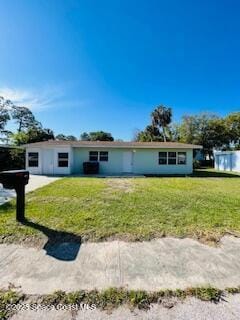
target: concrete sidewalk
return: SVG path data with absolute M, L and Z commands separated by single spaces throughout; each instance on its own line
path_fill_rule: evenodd
M 56 290 L 73 291 L 81 289 L 100 289 L 112 287 L 124 287 L 130 289 L 143 289 L 147 290 L 172 289 L 211 285 L 219 288 L 234 287 L 240 285 L 240 239 L 232 237 L 224 237 L 218 248 L 211 247 L 190 239 L 165 238 L 151 241 L 130 243 L 118 241 L 98 243 L 87 243 L 80 245 L 76 243 L 64 243 L 57 245 L 46 244 L 44 249 L 29 248 L 18 245 L 10 245 L 4 244 L 0 245 L 0 288 L 7 288 L 10 283 L 21 287 L 22 291 L 29 294 L 47 294 Z
M 60 179 L 59 177 L 46 176 L 38 175 L 30 175 L 29 183 L 26 187 L 26 193 L 33 191 L 48 184 Z M 10 200 L 16 196 L 15 190 L 4 189 L 0 183 L 0 205 Z
M 40 320 L 44 319 L 49 320 L 95 320 L 151 320 L 240 320 L 240 294 L 225 297 L 225 301 L 215 304 L 211 302 L 205 302 L 192 298 L 186 299 L 183 303 L 179 302 L 170 309 L 165 307 L 161 304 L 156 304 L 151 307 L 149 311 L 135 309 L 134 311 L 130 311 L 128 307 L 124 306 L 114 310 L 111 312 L 102 311 L 98 309 L 92 310 L 78 311 L 77 315 L 74 318 L 70 311 L 62 311 L 58 310 L 48 311 L 21 311 L 14 315 L 10 320 Z

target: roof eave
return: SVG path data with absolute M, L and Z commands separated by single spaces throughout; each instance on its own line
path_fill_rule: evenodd
M 203 147 L 199 145 L 183 144 L 184 145 L 175 146 L 165 145 L 167 146 L 159 145 L 137 145 L 133 143 L 132 145 L 109 145 L 102 143 L 104 144 L 77 144 L 73 142 L 71 143 L 57 143 L 51 142 L 53 143 L 45 142 L 39 143 L 33 143 L 27 144 L 20 146 L 23 148 L 34 147 L 32 148 L 45 147 L 63 147 L 84 148 L 119 148 L 124 149 L 128 148 L 139 149 L 202 149 Z

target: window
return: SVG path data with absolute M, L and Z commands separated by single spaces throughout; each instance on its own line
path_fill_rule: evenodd
M 159 165 L 166 165 L 167 163 L 167 152 L 159 152 Z
M 68 167 L 68 153 L 58 153 L 58 167 Z
M 187 159 L 186 154 L 186 152 L 178 152 L 178 164 L 181 165 L 185 165 L 186 163 L 186 157 Z
M 89 161 L 108 161 L 108 152 L 106 151 L 90 151 L 89 154 Z
M 108 152 L 106 151 L 101 151 L 100 154 L 100 161 L 108 161 Z
M 89 161 L 98 161 L 98 151 L 90 151 L 89 154 Z
M 172 152 L 159 152 L 159 165 L 177 165 L 175 164 L 182 165 L 186 165 L 187 160 L 187 156 L 186 152 L 174 152 L 170 151 Z
M 177 153 L 175 152 L 168 152 L 168 164 L 171 165 L 176 165 L 177 161 Z
M 38 167 L 38 152 L 29 152 L 28 155 L 28 166 L 31 167 Z

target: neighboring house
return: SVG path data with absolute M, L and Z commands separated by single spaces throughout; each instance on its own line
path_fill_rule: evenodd
M 188 174 L 192 173 L 193 167 L 193 149 L 200 149 L 201 146 L 196 145 L 168 142 L 117 142 L 93 141 L 57 141 L 52 140 L 45 142 L 41 142 L 25 145 L 26 151 L 26 169 L 33 174 L 47 174 L 51 175 L 60 174 L 83 174 L 83 162 L 99 161 L 99 174 L 115 174 L 115 175 L 127 173 L 138 174 Z
M 238 151 L 215 151 L 214 154 L 214 165 L 215 169 L 223 171 L 233 171 L 240 172 L 240 150 Z

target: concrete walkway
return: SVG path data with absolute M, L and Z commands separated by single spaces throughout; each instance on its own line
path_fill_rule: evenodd
M 99 243 L 86 243 L 81 245 L 76 243 L 64 243 L 57 245 L 46 244 L 44 249 L 29 248 L 18 245 L 0 245 L 0 288 L 5 288 L 11 283 L 20 287 L 24 293 L 33 294 L 46 294 L 58 290 L 73 291 L 81 289 L 100 289 L 112 287 L 124 287 L 130 289 L 143 289 L 147 290 L 172 289 L 211 285 L 219 288 L 234 287 L 240 285 L 240 239 L 232 237 L 224 237 L 218 248 L 211 247 L 190 239 L 182 239 L 166 238 L 145 242 L 130 243 L 118 241 Z
M 36 175 L 30 175 L 29 183 L 26 187 L 26 192 L 28 192 L 36 190 L 36 189 L 44 186 L 59 179 L 59 177 L 55 177 Z M 16 196 L 16 194 L 14 190 L 12 190 L 4 189 L 0 183 L 0 205 L 10 200 Z
M 51 311 L 22 311 L 14 315 L 10 320 L 40 320 L 44 319 L 49 320 L 94 320 L 138 320 L 240 320 L 240 294 L 225 297 L 225 301 L 221 301 L 220 303 L 216 304 L 209 302 L 205 302 L 192 298 L 186 299 L 183 303 L 179 302 L 170 309 L 166 308 L 162 304 L 158 305 L 153 305 L 149 311 L 135 309 L 134 311 L 130 311 L 128 307 L 121 307 L 110 312 L 102 311 L 98 309 L 92 310 L 78 311 L 77 315 L 74 318 L 70 311 L 53 310 Z

